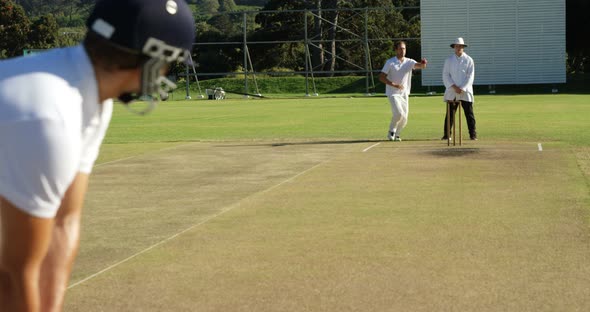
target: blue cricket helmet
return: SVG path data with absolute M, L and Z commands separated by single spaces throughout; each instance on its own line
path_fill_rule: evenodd
M 190 51 L 195 37 L 195 25 L 191 10 L 184 0 L 98 0 L 87 22 L 88 29 L 102 36 L 115 45 L 138 52 L 144 52 L 145 45 L 151 38 L 161 41 L 170 47 Z
M 162 85 L 173 88 L 174 84 L 159 73 L 166 64 L 176 61 L 188 61 L 195 37 L 195 25 L 191 10 L 184 0 L 99 0 L 96 4 L 87 21 L 88 30 L 104 38 L 116 47 L 135 53 L 146 55 L 148 59 L 142 66 L 142 89 L 140 95 L 123 95 L 120 99 L 127 103 L 141 96 L 150 96 L 155 93 L 165 94 L 167 90 L 162 90 Z

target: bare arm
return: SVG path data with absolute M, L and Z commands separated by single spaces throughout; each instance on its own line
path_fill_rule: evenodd
M 0 196 L 0 256 L 0 304 L 0 311 L 38 311 L 41 305 L 39 296 L 38 281 L 41 264 L 50 244 L 53 219 L 35 217 L 25 212 Z
M 69 280 L 74 261 L 76 257 L 79 245 L 80 224 L 82 208 L 88 185 L 88 174 L 78 173 L 74 180 L 66 192 L 63 199 L 60 207 L 55 218 L 55 224 L 52 235 L 52 240 L 41 270 L 40 283 L 41 300 L 43 311 L 61 311 L 65 294 Z
M 428 61 L 426 59 L 422 59 L 422 61 L 415 64 L 413 68 L 416 69 L 425 69 L 427 67 Z

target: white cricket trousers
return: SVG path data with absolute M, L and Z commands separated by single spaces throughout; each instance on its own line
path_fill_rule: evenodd
M 402 95 L 396 94 L 388 97 L 391 105 L 392 117 L 389 128 L 389 132 L 395 132 L 397 137 L 406 125 L 408 120 L 409 108 L 409 100 L 408 95 Z

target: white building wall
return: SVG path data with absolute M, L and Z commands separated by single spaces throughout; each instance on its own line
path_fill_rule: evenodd
M 456 37 L 463 37 L 468 45 L 465 51 L 474 59 L 476 70 L 475 85 L 484 85 L 555 83 L 565 83 L 566 60 L 565 43 L 565 0 L 421 0 L 421 9 L 422 57 L 429 59 L 429 66 L 422 74 L 422 84 L 428 86 L 442 86 L 442 70 L 444 61 L 453 51 L 449 46 Z

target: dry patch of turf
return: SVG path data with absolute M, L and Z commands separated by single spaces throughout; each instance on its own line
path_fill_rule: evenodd
M 549 148 L 539 153 L 534 144 L 474 144 L 446 151 L 440 144 L 413 142 L 400 144 L 385 142 L 365 153 L 360 152 L 370 144 L 337 145 L 227 146 L 194 145 L 153 156 L 103 166 L 94 181 L 89 210 L 97 210 L 85 220 L 95 222 L 87 229 L 76 280 L 231 206 L 229 211 L 68 291 L 66 311 L 554 311 L 586 311 L 590 309 L 590 237 L 588 226 L 588 190 L 575 156 L 565 149 Z M 117 243 L 123 251 L 109 254 Z
M 452 147 L 454 148 L 448 148 L 434 149 L 430 151 L 433 155 L 447 157 L 455 157 L 466 156 L 472 154 L 476 154 L 480 152 L 480 148 L 466 148 L 460 147 L 456 148 Z
M 574 150 L 575 153 L 577 158 L 580 169 L 584 175 L 585 175 L 588 187 L 588 193 L 590 193 L 590 147 L 585 147 L 581 148 L 578 148 Z M 588 201 L 588 205 L 586 206 L 590 207 L 590 199 Z M 588 222 L 590 225 L 590 218 L 588 218 Z
M 122 156 L 120 161 L 105 160 L 96 167 L 91 178 L 83 216 L 82 242 L 72 279 L 75 283 L 193 225 L 206 220 L 246 197 L 268 188 L 333 156 L 334 151 L 340 149 L 350 149 L 350 145 L 336 145 L 322 144 L 269 148 L 269 144 L 238 145 L 207 143 L 155 143 L 136 148 L 130 143 L 129 154 L 116 154 Z M 158 147 L 164 148 L 157 152 Z
M 172 148 L 179 145 L 186 144 L 182 142 L 168 142 L 146 143 L 130 143 L 118 144 L 114 143 L 108 144 L 103 144 L 101 147 L 101 152 L 96 162 L 99 167 L 102 164 L 127 158 L 158 151 L 163 149 Z
M 579 164 L 580 168 L 587 178 L 590 180 L 590 148 L 588 147 L 582 147 L 584 148 L 579 148 L 575 149 L 575 151 Z

